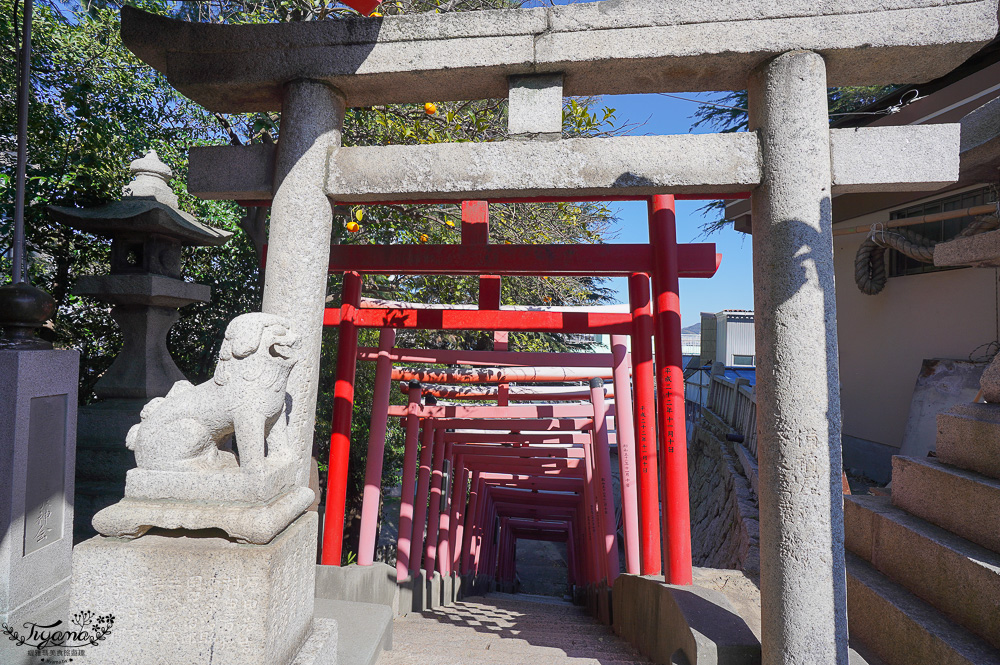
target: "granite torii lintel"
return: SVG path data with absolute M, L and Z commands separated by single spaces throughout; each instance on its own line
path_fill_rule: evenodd
M 833 0 L 826 2 L 735 3 L 716 0 L 605 0 L 544 8 L 420 14 L 260 25 L 228 25 L 177 21 L 125 6 L 122 11 L 122 42 L 140 58 L 164 74 L 176 89 L 211 111 L 228 113 L 279 110 L 287 81 L 306 78 L 325 82 L 342 91 L 348 106 L 507 97 L 509 75 L 564 73 L 564 96 L 742 90 L 752 69 L 781 53 L 803 49 L 817 52 L 826 59 L 829 85 L 850 85 L 921 82 L 941 76 L 960 64 L 996 35 L 996 0 Z

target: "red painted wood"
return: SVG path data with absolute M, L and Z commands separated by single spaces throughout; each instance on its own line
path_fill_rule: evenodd
M 569 432 L 586 430 L 592 426 L 592 418 L 544 418 L 542 419 L 477 419 L 474 424 L 474 429 L 487 430 L 500 430 L 504 431 L 513 430 L 531 432 Z M 454 418 L 435 418 L 431 421 L 434 428 L 445 429 L 462 429 L 473 428 L 469 420 Z
M 505 458 L 510 457 L 530 459 L 536 458 L 541 459 L 584 459 L 583 447 L 533 447 L 529 446 L 519 447 L 508 447 L 489 444 L 455 443 L 452 448 L 456 453 Z
M 671 196 L 656 196 L 650 206 L 650 244 L 654 251 L 653 282 L 657 369 L 657 397 L 659 402 L 660 446 L 662 460 L 661 479 L 664 495 L 664 573 L 668 583 L 680 585 L 692 584 L 692 568 L 684 393 L 681 345 L 681 320 L 678 290 L 678 264 L 674 202 Z
M 342 3 L 354 9 L 363 15 L 368 16 L 380 6 L 382 0 L 341 0 Z
M 510 434 L 445 432 L 443 435 L 445 440 L 462 444 L 510 444 L 527 447 L 548 444 L 582 444 L 590 442 L 590 435 L 582 433 L 542 434 Z M 613 440 L 613 434 L 608 439 Z
M 611 378 L 612 369 L 559 367 L 539 368 L 528 367 L 439 369 L 418 367 L 400 367 L 392 370 L 393 380 L 416 380 L 422 382 L 442 384 L 475 384 L 480 383 L 501 384 L 507 381 L 523 383 L 583 381 L 598 377 L 603 378 Z
M 366 328 L 382 328 L 444 330 L 495 330 L 574 333 L 579 334 L 629 334 L 631 329 L 631 316 L 623 313 L 486 310 L 447 310 L 364 308 L 357 311 L 356 326 Z M 340 321 L 340 310 L 328 307 L 324 314 L 324 326 L 337 326 Z
M 358 551 L 358 564 L 364 566 L 373 565 L 381 497 L 381 487 L 387 424 L 387 411 L 391 396 L 391 365 L 390 352 L 395 341 L 395 329 L 382 329 L 379 338 L 379 348 L 375 349 L 378 360 L 376 366 L 366 465 L 365 486 L 363 492 L 362 512 Z
M 445 454 L 444 429 L 435 429 L 433 453 L 433 464 L 428 514 L 427 539 L 425 549 L 425 570 L 431 573 L 436 570 L 437 556 L 438 530 L 440 524 L 443 475 L 442 471 Z
M 427 521 L 429 484 L 430 479 L 434 441 L 437 430 L 425 423 L 422 431 L 417 484 L 414 506 L 413 522 L 409 568 L 411 576 L 417 574 L 421 568 L 421 559 L 424 549 L 424 543 L 425 525 Z
M 488 418 L 533 419 L 550 417 L 555 418 L 583 418 L 593 414 L 592 407 L 588 404 L 584 405 L 562 404 L 546 405 L 479 406 L 450 405 L 422 406 L 417 408 L 416 413 L 420 418 Z M 399 405 L 389 406 L 388 413 L 390 417 L 402 417 L 408 414 L 407 407 Z M 606 407 L 606 415 L 614 416 L 616 407 L 612 404 Z M 467 428 L 478 429 L 478 423 L 466 423 Z M 511 423 L 511 427 L 518 429 L 517 421 Z
M 407 416 L 405 424 L 404 458 L 402 470 L 400 509 L 398 524 L 397 551 L 396 563 L 397 581 L 402 581 L 408 576 L 410 568 L 410 559 L 413 525 L 413 506 L 417 471 L 418 441 L 420 420 L 415 414 L 420 405 L 421 393 L 415 389 L 408 394 Z
M 341 561 L 349 460 L 351 423 L 354 400 L 354 386 L 357 361 L 357 328 L 355 322 L 356 314 L 360 305 L 362 278 L 357 272 L 349 272 L 344 274 L 342 302 L 340 310 L 339 339 L 328 472 L 328 483 L 324 522 L 321 562 L 325 565 L 339 566 Z
M 613 361 L 612 354 L 604 353 L 511 352 L 507 351 L 474 351 L 435 349 L 397 349 L 390 352 L 390 357 L 393 362 L 409 363 L 426 363 L 479 366 L 517 366 L 530 367 L 549 366 L 594 367 L 605 368 L 611 366 Z M 373 361 L 378 359 L 379 350 L 373 347 L 359 347 L 358 360 Z M 586 397 L 585 390 L 582 396 Z
M 652 250 L 649 244 L 541 245 L 445 245 L 335 245 L 331 247 L 329 269 L 332 274 L 350 269 L 371 274 L 520 275 L 627 276 L 636 272 L 651 273 L 653 266 Z M 716 253 L 714 243 L 690 243 L 678 247 L 680 277 L 712 277 L 721 263 L 721 255 Z
M 642 575 L 660 575 L 661 568 L 660 505 L 658 486 L 659 475 L 656 442 L 656 414 L 654 390 L 655 385 L 652 341 L 653 327 L 649 278 L 644 274 L 635 274 L 629 277 L 629 296 L 634 324 L 631 342 L 635 402 L 634 415 L 638 464 L 637 468 L 639 499 L 640 527 L 640 560 Z

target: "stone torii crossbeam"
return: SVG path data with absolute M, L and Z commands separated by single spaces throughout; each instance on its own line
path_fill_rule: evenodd
M 164 74 L 177 89 L 210 110 L 222 112 L 283 111 L 279 146 L 217 147 L 192 150 L 189 189 L 204 197 L 271 201 L 272 218 L 263 311 L 288 317 L 303 336 L 303 358 L 288 381 L 294 404 L 291 427 L 300 441 L 303 484 L 313 423 L 333 202 L 360 203 L 587 195 L 720 195 L 751 191 L 754 223 L 753 263 L 758 357 L 758 428 L 760 459 L 762 642 L 765 663 L 847 663 L 847 640 L 841 492 L 840 411 L 830 192 L 936 189 L 958 178 L 959 133 L 957 125 L 829 130 L 826 90 L 831 85 L 919 82 L 944 75 L 997 34 L 997 0 L 850 0 L 737 3 L 720 0 L 607 0 L 549 8 L 248 26 L 190 24 L 123 8 L 122 39 L 138 56 Z M 524 137 L 552 135 L 562 96 L 749 89 L 750 132 L 735 134 L 341 148 L 342 123 L 347 106 L 510 97 L 511 134 Z

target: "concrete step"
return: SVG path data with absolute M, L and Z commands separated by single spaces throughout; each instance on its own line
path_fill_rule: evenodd
M 985 641 L 949 620 L 933 607 L 890 580 L 861 558 L 847 551 L 848 620 L 851 637 L 861 642 L 888 665 L 1000 665 L 1000 653 Z
M 1000 519 L 1000 480 L 945 464 L 931 458 L 922 459 L 898 456 L 893 458 L 892 504 L 910 513 L 995 552 L 1000 552 Z
M 1000 648 L 1000 555 L 964 539 L 893 506 L 889 497 L 859 496 L 845 496 L 845 540 L 847 549 L 870 563 L 883 574 L 940 610 L 952 620 L 982 637 L 995 647 Z
M 948 411 L 937 416 L 937 428 L 936 451 L 939 461 L 995 478 L 1000 479 L 1000 404 L 990 404 L 970 403 L 957 405 Z
M 319 618 L 328 618 L 337 620 L 338 635 L 337 650 L 337 665 L 376 665 L 383 650 L 392 649 L 393 610 L 387 605 L 315 598 L 315 616 Z

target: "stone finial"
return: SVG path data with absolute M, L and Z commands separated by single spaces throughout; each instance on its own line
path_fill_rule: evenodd
M 180 202 L 168 183 L 173 175 L 172 170 L 160 160 L 155 150 L 150 150 L 141 158 L 130 163 L 130 170 L 133 180 L 122 189 L 124 197 L 143 198 L 149 198 L 174 208 L 178 208 Z

